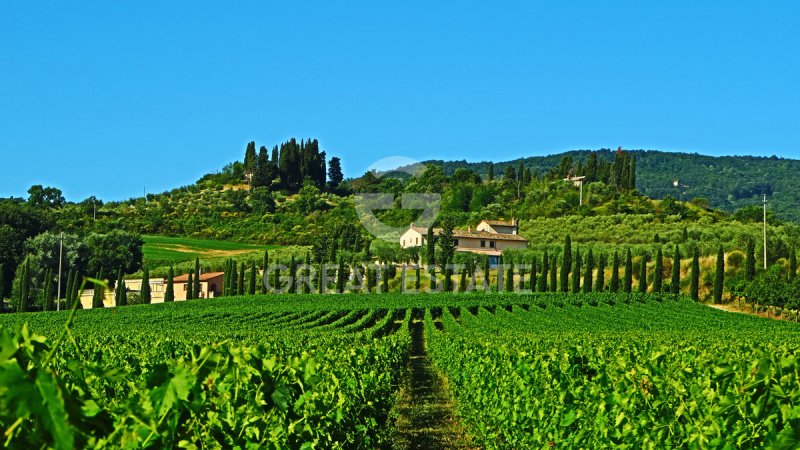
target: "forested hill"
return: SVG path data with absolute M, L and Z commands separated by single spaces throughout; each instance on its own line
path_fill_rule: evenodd
M 760 204 L 762 194 L 767 194 L 770 208 L 777 217 L 800 221 L 800 184 L 796 181 L 800 173 L 800 160 L 787 159 L 775 157 L 729 156 L 718 157 L 684 153 L 674 153 L 649 150 L 628 150 L 636 159 L 636 188 L 651 198 L 662 198 L 669 195 L 686 200 L 697 198 L 707 198 L 710 206 L 730 212 L 746 206 Z M 571 157 L 575 163 L 585 165 L 591 150 L 578 150 L 552 155 L 521 159 L 524 166 L 541 175 L 546 174 L 559 165 L 563 157 Z M 459 168 L 468 168 L 484 176 L 488 175 L 490 162 L 477 162 L 432 160 L 425 162 L 443 165 L 445 173 L 449 175 Z M 494 163 L 494 174 L 503 174 L 507 166 L 517 167 L 520 159 Z M 609 161 L 614 160 L 614 150 L 603 149 L 596 152 L 599 159 Z M 679 187 L 673 185 L 677 179 Z

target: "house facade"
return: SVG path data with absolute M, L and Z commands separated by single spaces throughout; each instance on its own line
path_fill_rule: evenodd
M 523 249 L 527 247 L 528 240 L 518 234 L 518 222 L 515 218 L 510 221 L 481 221 L 474 230 L 470 227 L 466 230 L 453 230 L 453 235 L 456 251 L 486 255 L 489 259 L 490 266 L 496 266 L 504 249 Z M 400 244 L 402 248 L 418 247 L 426 245 L 427 229 L 422 227 L 416 227 L 412 225 L 400 236 Z M 433 228 L 433 235 L 438 236 L 441 232 L 441 228 Z
M 224 272 L 209 272 L 200 274 L 200 289 L 199 298 L 214 298 L 220 296 L 222 293 L 224 277 Z M 185 300 L 188 289 L 188 274 L 184 274 L 173 278 L 173 282 L 174 296 L 176 301 Z

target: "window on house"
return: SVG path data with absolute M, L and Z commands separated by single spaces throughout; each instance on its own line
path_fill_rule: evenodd
M 416 240 L 416 245 L 419 245 L 419 237 L 417 237 Z
M 188 283 L 184 283 L 183 286 L 183 290 L 185 291 L 189 290 L 186 288 L 188 287 Z
M 454 239 L 454 246 L 458 246 L 459 245 L 459 241 L 458 239 Z
M 495 243 L 496 245 L 495 241 L 490 241 L 490 248 L 494 248 L 496 247 Z
M 480 242 L 480 246 L 481 248 L 485 248 L 486 244 L 486 241 L 485 240 L 481 240 Z

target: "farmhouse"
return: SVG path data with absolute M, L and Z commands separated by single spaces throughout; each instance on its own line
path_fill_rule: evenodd
M 200 289 L 199 298 L 211 298 L 218 297 L 222 292 L 224 276 L 224 272 L 209 272 L 200 274 Z M 188 274 L 184 274 L 173 278 L 175 300 L 185 300 L 188 288 Z
M 482 220 L 474 230 L 470 227 L 466 230 L 453 230 L 453 235 L 457 252 L 467 252 L 486 255 L 489 259 L 489 264 L 493 266 L 497 264 L 502 251 L 507 248 L 518 249 L 527 247 L 528 240 L 518 234 L 518 220 L 514 219 L 509 221 L 497 220 Z M 426 244 L 427 229 L 423 227 L 415 227 L 412 223 L 408 230 L 400 238 L 400 245 L 404 248 L 422 246 Z M 441 228 L 433 228 L 434 237 L 441 233 Z

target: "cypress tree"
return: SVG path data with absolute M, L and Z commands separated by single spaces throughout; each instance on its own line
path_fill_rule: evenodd
M 237 295 L 241 296 L 245 295 L 245 291 L 246 287 L 245 282 L 245 277 L 246 267 L 243 261 L 240 265 L 240 269 L 239 276 L 237 284 Z
M 123 280 L 123 272 L 121 268 L 118 271 L 118 275 L 115 284 L 114 294 L 115 296 L 115 306 L 119 307 L 120 306 L 124 306 L 120 303 L 122 302 L 121 297 L 122 288 Z
M 92 308 L 104 308 L 104 300 L 105 296 L 104 287 L 99 284 L 94 284 L 94 294 L 93 299 Z M 102 268 L 97 276 L 96 280 L 103 280 L 104 275 Z
M 125 280 L 123 278 L 120 283 L 120 301 L 119 306 L 127 306 L 127 289 Z
M 20 273 L 20 284 L 18 304 L 18 312 L 24 312 L 28 311 L 28 306 L 30 287 L 30 263 L 27 258 L 23 264 L 21 264 L 19 269 Z
M 288 293 L 293 294 L 297 293 L 297 267 L 294 255 L 291 255 L 290 260 L 290 264 L 288 269 L 289 271 L 289 277 L 290 279 L 288 289 Z
M 248 281 L 248 295 L 256 295 L 256 288 L 257 268 L 255 262 L 256 261 L 252 261 Z
M 279 260 L 276 260 L 275 270 L 273 272 L 274 289 L 278 290 L 282 288 L 280 262 Z
M 550 264 L 547 250 L 545 250 L 542 262 L 542 272 L 538 284 L 538 291 L 543 292 L 548 292 L 548 269 Z
M 429 267 L 429 291 L 433 292 L 436 288 L 436 270 L 435 266 L 431 265 Z
M 65 292 L 64 300 L 66 305 L 71 305 L 71 297 L 73 278 L 73 269 L 70 268 L 67 273 L 66 285 Z
M 200 266 L 199 258 L 196 257 L 195 264 L 195 268 L 194 272 L 195 274 L 194 283 L 192 286 L 192 297 L 195 299 L 200 298 L 201 291 L 200 286 L 201 269 Z
M 382 270 L 382 292 L 384 293 L 388 293 L 389 291 L 389 272 L 388 265 L 384 265 L 384 267 Z
M 80 302 L 80 298 L 82 293 L 82 289 L 84 284 L 84 279 L 82 275 L 76 270 L 74 275 L 73 284 L 72 300 L 75 304 L 69 306 L 74 306 L 78 308 L 82 308 L 82 303 Z
M 754 240 L 750 239 L 747 244 L 746 256 L 745 273 L 745 278 L 748 282 L 754 280 L 756 272 L 755 253 L 755 247 Z
M 789 274 L 788 278 L 790 282 L 794 280 L 796 276 L 797 270 L 797 261 L 796 252 L 794 248 L 790 249 L 789 266 Z
M 675 247 L 672 264 L 672 271 L 671 288 L 670 290 L 672 294 L 677 295 L 680 293 L 680 272 L 681 256 L 679 247 L 676 243 Z
M 143 276 L 140 294 L 142 304 L 150 304 L 152 301 L 151 290 L 149 282 L 149 268 L 144 268 L 143 272 Z
M 569 234 L 565 238 L 564 250 L 563 251 L 560 281 L 560 292 L 568 292 L 568 282 L 572 261 L 571 238 Z
M 663 255 L 661 246 L 659 246 L 657 250 L 654 272 L 653 292 L 659 293 L 663 291 Z
M 722 299 L 724 280 L 725 263 L 724 260 L 724 251 L 722 246 L 720 246 L 717 257 L 716 266 L 715 278 L 714 285 L 714 303 L 721 303 Z
M 583 292 L 588 293 L 592 292 L 593 282 L 594 259 L 592 250 L 590 249 L 587 255 L 586 260 L 586 265 L 584 278 L 583 283 Z
M 605 254 L 601 254 L 598 260 L 598 270 L 595 285 L 594 292 L 603 292 L 605 287 L 605 276 L 606 256 Z
M 623 283 L 624 292 L 628 293 L 632 293 L 632 273 L 633 269 L 632 262 L 632 257 L 630 249 L 627 249 L 626 258 L 626 262 L 624 274 L 624 285 Z
M 53 290 L 52 283 L 52 271 L 48 270 L 45 275 L 43 291 L 43 309 L 46 311 L 51 311 L 54 309 L 52 291 Z
M 487 178 L 490 182 L 494 180 L 494 164 L 493 162 L 489 162 L 489 164 Z
M 571 292 L 574 294 L 580 292 L 581 262 L 581 255 L 579 250 L 576 250 L 573 264 L 574 264 L 572 272 L 572 287 Z
M 490 266 L 488 256 L 483 262 L 484 284 L 484 289 L 486 290 L 490 290 L 489 285 L 490 287 Z
M 537 289 L 537 286 L 539 278 L 537 272 L 538 272 L 537 261 L 535 255 L 532 260 L 530 278 L 529 282 L 530 286 L 530 291 L 534 293 Z M 520 285 L 520 290 L 524 290 L 525 286 L 524 285 L 524 276 L 523 280 Z
M 174 270 L 172 266 L 170 266 L 168 273 L 166 289 L 165 288 L 164 302 L 174 302 L 174 280 L 173 282 L 174 274 Z
M 639 284 L 639 293 L 646 293 L 648 285 L 647 280 L 647 265 L 648 259 L 646 254 L 642 256 L 640 265 Z
M 462 267 L 461 271 L 459 283 L 459 289 L 457 289 L 461 292 L 465 292 L 466 291 L 467 279 L 467 269 Z
M 415 286 L 416 292 L 419 292 L 421 288 L 421 278 L 420 280 L 421 274 L 421 270 L 419 265 L 417 265 L 415 271 L 416 278 L 415 281 Z
M 186 300 L 190 300 L 193 299 L 193 280 L 194 278 L 192 269 L 190 269 L 188 273 L 188 278 L 187 282 L 185 286 L 186 294 Z
M 551 258 L 550 279 L 550 284 L 549 288 L 550 292 L 557 292 L 557 263 L 555 255 Z
M 610 285 L 610 291 L 614 293 L 618 293 L 620 285 L 619 284 L 619 256 L 617 250 L 614 253 L 613 259 L 611 276 Z
M 699 287 L 700 271 L 699 256 L 699 252 L 697 248 L 695 248 L 691 265 L 691 277 L 690 294 L 691 298 L 695 301 L 699 301 Z
M 450 266 L 451 262 L 448 258 L 443 261 L 444 267 L 444 292 L 450 292 L 453 290 L 452 281 L 452 270 Z
M 427 263 L 429 267 L 435 265 L 435 239 L 433 231 L 433 227 L 429 227 L 427 233 L 426 239 L 427 257 Z
M 514 265 L 514 261 L 510 259 L 509 266 L 506 270 L 506 275 L 504 291 L 507 292 L 513 292 L 514 288 L 513 287 Z
M 307 279 L 303 284 L 302 292 L 305 294 L 309 294 L 311 291 L 311 281 L 310 277 L 311 273 L 311 267 L 310 254 L 311 253 L 307 252 L 305 258 L 305 269 L 304 275 Z
M 269 267 L 269 250 L 264 250 L 264 274 L 266 275 L 267 271 L 267 267 Z M 261 279 L 261 293 L 266 295 L 267 291 L 267 284 L 263 282 L 265 281 Z

